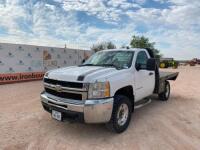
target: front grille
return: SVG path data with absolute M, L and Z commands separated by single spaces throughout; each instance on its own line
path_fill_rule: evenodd
M 62 81 L 52 79 L 44 78 L 44 82 L 50 84 L 56 85 L 56 84 L 60 85 L 64 87 L 75 88 L 83 88 L 83 83 L 72 82 Z
M 71 93 L 67 92 L 58 92 L 54 90 L 47 88 L 45 88 L 45 91 L 48 93 L 58 97 L 70 99 L 78 100 L 82 100 L 82 94 Z

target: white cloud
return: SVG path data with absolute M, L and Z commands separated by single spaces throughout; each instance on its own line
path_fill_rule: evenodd
M 179 29 L 172 30 L 160 29 L 162 28 L 159 29 L 151 31 L 150 31 L 145 35 L 147 36 L 151 39 L 157 43 L 157 47 L 162 50 L 162 53 L 164 53 L 165 57 L 174 57 L 178 59 L 183 59 L 187 58 L 200 57 L 200 53 L 199 49 L 200 45 L 198 41 L 199 41 L 199 33 L 197 33 L 185 30 L 177 30 Z
M 195 25 L 195 26 L 199 26 L 200 24 L 200 10 L 198 5 L 188 4 L 189 5 L 178 6 L 174 6 L 169 10 L 163 11 L 163 17 L 165 17 L 165 20 L 169 23 L 176 25 L 180 28 L 189 28 Z
M 141 8 L 141 6 L 136 3 L 132 2 L 131 4 L 131 2 L 127 2 L 127 0 L 116 0 L 118 1 L 114 0 L 111 0 L 107 2 L 108 5 L 116 8 L 117 7 L 124 8 L 122 9 L 136 8 Z
M 24 18 L 26 15 L 25 11 L 23 11 L 25 10 L 20 8 L 22 7 L 15 5 L 19 2 L 17 1 L 9 1 L 9 0 L 6 2 L 0 3 L 1 4 L 0 7 L 0 20 L 1 18 L 0 24 L 1 26 L 5 26 L 8 30 L 9 33 L 14 34 L 23 34 L 23 31 L 20 30 L 16 22 L 16 19 L 20 18 Z
M 135 2 L 141 5 L 145 3 L 147 1 L 145 0 L 132 0 Z
M 133 20 L 140 25 L 141 24 L 145 25 L 148 29 L 148 32 L 144 34 L 157 43 L 157 47 L 163 50 L 164 55 L 168 57 L 173 56 L 180 59 L 196 57 L 200 57 L 200 42 L 199 44 L 200 28 L 200 1 L 196 1 L 192 2 L 187 0 L 170 0 L 170 4 L 171 3 L 175 4 L 165 9 L 146 8 L 142 8 L 134 12 L 128 10 L 127 14 Z
M 199 0 L 193 0 L 191 4 L 191 0 L 167 0 L 168 2 L 178 5 L 185 5 L 192 4 L 197 5 L 195 4 L 199 5 Z
M 93 43 L 108 40 L 113 41 L 119 46 L 125 44 L 129 44 L 132 34 L 148 36 L 151 40 L 157 43 L 156 47 L 161 49 L 163 54 L 168 57 L 173 57 L 181 59 L 183 58 L 200 57 L 200 50 L 199 52 L 200 45 L 199 41 L 200 31 L 200 1 L 198 0 L 191 1 L 187 0 L 153 0 L 162 3 L 170 3 L 170 6 L 164 9 L 148 8 L 142 8 L 143 4 L 147 1 L 143 0 L 132 0 L 133 4 L 129 1 L 125 0 L 94 0 L 53 0 L 61 5 L 54 5 L 41 1 L 33 4 L 31 1 L 19 0 L 0 0 L 0 27 L 4 27 L 8 33 L 0 37 L 0 42 L 8 42 L 56 46 L 63 47 L 65 43 L 73 47 L 77 44 L 84 47 L 90 47 Z M 88 24 L 77 20 L 77 12 L 83 12 L 91 17 L 97 18 L 103 22 L 112 25 L 114 24 L 113 28 L 106 28 Z M 136 30 L 136 29 L 141 26 L 147 29 L 142 33 Z
M 94 0 L 96 1 L 90 0 L 76 0 L 72 1 L 64 0 L 62 1 L 64 9 L 67 11 L 83 11 L 90 15 L 93 15 L 97 17 L 97 18 L 111 23 L 116 22 L 120 20 L 120 15 L 124 14 L 124 10 L 128 9 L 141 8 L 139 4 L 135 3 L 126 1 L 128 0 L 108 0 L 110 1 L 104 0 Z M 119 9 L 119 8 L 123 9 L 123 11 Z M 106 6 L 107 4 L 108 6 L 108 7 Z M 142 1 L 144 0 L 139 0 Z

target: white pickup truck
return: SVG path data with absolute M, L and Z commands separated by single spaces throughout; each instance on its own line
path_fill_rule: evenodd
M 173 73 L 167 72 L 160 72 L 157 66 L 156 60 L 153 53 L 150 49 L 114 49 L 110 50 L 105 50 L 98 52 L 93 55 L 80 66 L 74 66 L 52 70 L 47 72 L 44 77 L 44 90 L 41 94 L 41 101 L 44 109 L 50 113 L 54 119 L 62 121 L 70 119 L 87 123 L 105 123 L 108 128 L 117 133 L 120 133 L 127 129 L 133 112 L 135 108 L 138 108 L 150 102 L 149 97 L 153 94 L 158 94 L 159 98 L 164 101 L 168 100 L 170 93 L 170 85 L 168 80 L 174 80 L 178 77 L 178 72 Z

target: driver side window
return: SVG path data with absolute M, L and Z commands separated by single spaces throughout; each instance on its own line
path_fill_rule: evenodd
M 147 61 L 148 59 L 147 55 L 145 51 L 140 51 L 137 56 L 136 63 L 136 68 L 138 65 L 140 69 L 146 69 L 147 65 Z

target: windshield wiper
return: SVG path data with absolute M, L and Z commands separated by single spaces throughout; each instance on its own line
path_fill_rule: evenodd
M 97 66 L 94 64 L 80 64 L 82 65 L 78 65 L 81 66 Z
M 106 66 L 110 67 L 114 67 L 114 68 L 118 69 L 120 68 L 113 64 L 99 64 L 99 66 L 105 66 L 106 68 Z

